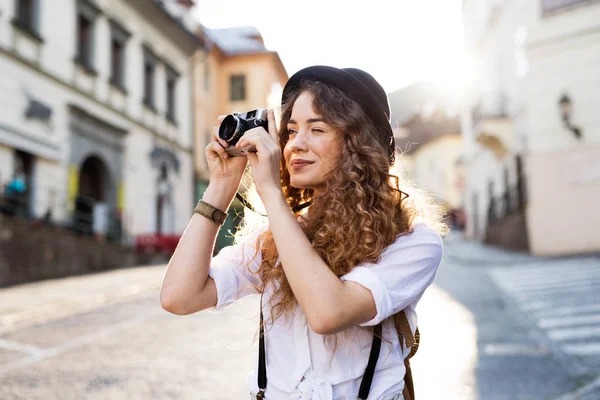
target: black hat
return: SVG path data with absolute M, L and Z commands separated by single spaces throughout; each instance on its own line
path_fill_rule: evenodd
M 367 72 L 354 68 L 339 69 L 331 66 L 312 66 L 300 70 L 290 77 L 283 90 L 282 103 L 285 103 L 291 90 L 297 87 L 305 80 L 314 80 L 334 87 L 340 90 L 357 102 L 366 113 L 381 129 L 381 135 L 380 139 L 388 148 L 388 156 L 392 165 L 395 157 L 395 143 L 390 122 L 390 109 L 387 95 L 381 85 Z

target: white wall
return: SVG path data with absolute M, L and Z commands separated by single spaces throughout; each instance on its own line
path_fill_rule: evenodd
M 600 44 L 600 3 L 541 19 L 535 26 L 535 36 L 529 46 L 529 56 L 531 67 L 528 96 L 529 112 L 530 150 L 534 153 L 546 153 L 580 148 L 581 146 L 600 145 L 600 116 L 598 112 L 600 101 Z M 572 123 L 583 129 L 583 140 L 577 141 L 561 120 L 558 102 L 563 93 L 567 93 L 573 101 L 572 116 Z
M 597 232 L 600 218 L 600 116 L 597 109 L 600 102 L 600 59 L 600 3 L 591 3 L 574 9 L 542 17 L 539 5 L 531 9 L 529 16 L 532 27 L 532 38 L 528 45 L 528 54 L 531 70 L 528 79 L 528 109 L 530 191 L 527 221 L 529 226 L 531 247 L 534 254 L 549 255 L 600 251 L 600 236 Z M 573 101 L 571 122 L 582 130 L 583 138 L 578 141 L 562 122 L 558 102 L 563 93 L 567 93 Z
M 99 74 L 95 77 L 83 75 L 73 61 L 75 54 L 75 0 L 41 0 L 40 36 L 45 40 L 43 44 L 32 41 L 14 29 L 10 23 L 14 13 L 14 0 L 0 0 L 0 107 L 0 179 L 2 184 L 8 179 L 14 148 L 23 148 L 37 155 L 35 211 L 39 217 L 52 205 L 55 216 L 60 222 L 67 218 L 68 164 L 70 151 L 69 104 L 73 104 L 98 118 L 127 131 L 123 171 L 125 190 L 125 218 L 132 234 L 154 232 L 155 184 L 158 171 L 150 165 L 150 152 L 155 144 L 170 148 L 177 153 L 180 162 L 179 174 L 170 174 L 174 190 L 175 211 L 173 231 L 179 233 L 184 230 L 193 208 L 193 186 L 190 64 L 188 55 L 175 43 L 121 0 L 99 0 L 95 2 L 106 14 L 100 16 L 95 26 L 95 68 Z M 142 106 L 143 84 L 143 64 L 142 42 L 151 44 L 156 54 L 165 59 L 181 74 L 177 86 L 176 115 L 177 127 L 165 120 L 166 101 L 164 69 L 159 66 L 156 78 L 155 92 L 158 114 L 151 113 Z M 126 47 L 126 96 L 115 92 L 108 83 L 110 72 L 110 34 L 108 16 L 117 20 L 133 34 Z M 26 120 L 24 116 L 27 100 L 24 87 L 53 110 L 52 129 L 37 121 Z M 18 61 L 19 56 L 27 60 L 33 65 Z

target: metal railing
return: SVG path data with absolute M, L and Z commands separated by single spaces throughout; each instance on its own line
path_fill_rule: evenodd
M 94 200 L 79 195 L 76 201 L 80 202 L 80 207 L 75 207 L 75 211 L 73 212 L 71 222 L 66 224 L 59 224 L 51 220 L 51 216 L 47 215 L 39 219 L 46 225 L 53 226 L 57 228 L 69 230 L 78 234 L 94 236 L 93 226 L 94 214 L 93 210 Z M 8 195 L 4 194 L 0 195 L 0 213 L 22 219 L 36 219 L 31 212 L 31 204 L 30 199 L 27 193 L 12 193 Z M 122 242 L 124 235 L 122 223 L 121 219 L 117 210 L 112 207 L 107 214 L 107 230 L 105 238 L 107 241 Z
M 524 210 L 527 203 L 527 197 L 525 181 L 523 180 L 514 185 L 505 189 L 505 191 L 500 196 L 492 197 L 490 200 L 488 207 L 488 222 L 496 221 L 514 213 Z

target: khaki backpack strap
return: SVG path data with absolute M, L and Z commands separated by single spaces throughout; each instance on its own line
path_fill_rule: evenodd
M 401 341 L 402 346 L 406 345 L 406 347 L 414 347 L 416 342 L 406 315 L 404 310 L 399 313 L 396 319 L 396 327 L 400 338 L 404 339 L 405 344 Z

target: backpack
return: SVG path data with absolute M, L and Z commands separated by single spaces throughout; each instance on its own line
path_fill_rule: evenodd
M 417 327 L 414 335 L 413 335 L 404 310 L 394 316 L 396 327 L 401 348 L 405 346 L 412 348 L 409 354 L 404 360 L 406 370 L 404 378 L 404 385 L 403 394 L 404 400 L 415 400 L 414 387 L 410 363 L 410 359 L 416 354 L 420 343 L 420 333 L 418 327 Z

